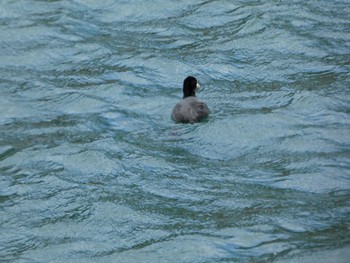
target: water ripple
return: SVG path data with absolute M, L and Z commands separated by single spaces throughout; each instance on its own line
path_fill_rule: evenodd
M 0 257 L 7 262 L 224 262 L 251 262 L 330 261 L 347 262 L 349 249 L 350 143 L 348 134 L 350 125 L 349 69 L 350 26 L 348 1 L 310 1 L 303 3 L 296 1 L 158 1 L 80 1 L 5 1 L 0 6 L 0 169 Z M 186 75 L 196 75 L 204 89 L 197 95 L 208 103 L 212 115 L 204 122 L 192 125 L 179 125 L 172 122 L 170 116 L 173 105 L 182 98 L 182 81 Z

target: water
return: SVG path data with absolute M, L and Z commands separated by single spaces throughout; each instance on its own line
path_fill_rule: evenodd
M 114 1 L 64 1 L 2 0 L 0 7 L 0 262 L 347 262 L 350 252 L 350 5 L 348 0 L 323 1 Z M 181 97 L 182 80 L 188 75 L 196 76 L 204 89 L 198 96 L 207 103 L 212 112 L 207 122 L 191 125 L 174 124 L 170 118 L 172 108 Z

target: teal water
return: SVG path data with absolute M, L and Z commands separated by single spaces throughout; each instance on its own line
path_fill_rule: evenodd
M 0 7 L 0 262 L 319 262 L 348 262 L 350 249 L 350 1 L 319 1 L 167 1 L 115 1 L 66 1 L 2 0 Z M 205 122 L 192 125 L 175 124 L 170 118 L 172 108 L 181 97 L 182 80 L 188 75 L 195 75 L 204 89 L 198 96 L 208 104 L 212 114 Z

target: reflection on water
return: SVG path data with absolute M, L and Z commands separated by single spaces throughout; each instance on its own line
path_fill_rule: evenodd
M 7 262 L 256 262 L 346 262 L 349 255 L 350 142 L 349 138 L 350 124 L 349 64 L 350 52 L 350 9 L 347 1 L 310 1 L 306 3 L 291 1 L 115 1 L 6 1 L 0 4 L 0 225 L 1 232 L 0 258 Z M 205 89 L 198 96 L 206 102 L 213 113 L 206 122 L 190 125 L 174 124 L 170 118 L 172 108 L 181 97 L 182 80 L 188 75 L 195 75 Z

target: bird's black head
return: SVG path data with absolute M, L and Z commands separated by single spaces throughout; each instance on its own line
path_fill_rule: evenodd
M 198 82 L 196 78 L 192 76 L 188 76 L 184 81 L 183 86 L 183 98 L 185 98 L 191 96 L 196 96 L 195 93 L 199 86 Z

